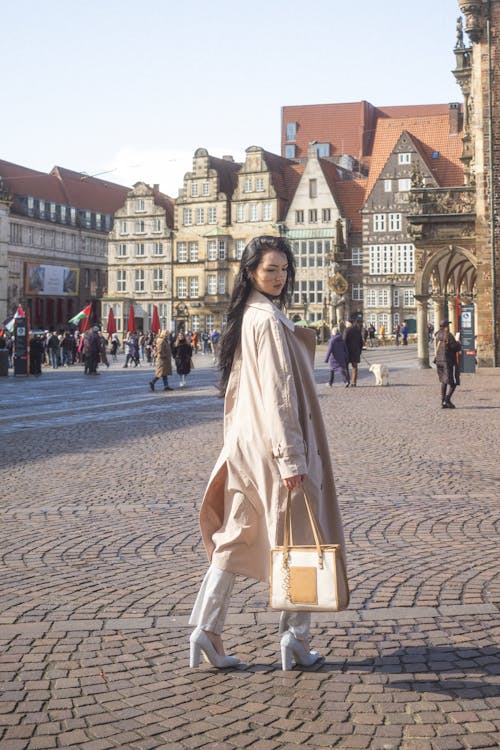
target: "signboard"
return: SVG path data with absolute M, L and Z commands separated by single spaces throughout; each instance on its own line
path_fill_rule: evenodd
M 28 375 L 29 370 L 28 349 L 28 321 L 26 317 L 16 317 L 14 321 L 14 335 L 15 339 L 14 358 L 14 375 Z
M 25 266 L 25 290 L 24 292 L 26 296 L 41 296 L 45 295 L 56 296 L 77 296 L 79 287 L 79 268 L 72 267 L 26 263 Z
M 462 304 L 460 319 L 460 338 L 462 349 L 460 356 L 460 371 L 466 373 L 475 373 L 476 367 L 476 354 L 475 331 L 475 314 L 474 305 L 470 304 Z

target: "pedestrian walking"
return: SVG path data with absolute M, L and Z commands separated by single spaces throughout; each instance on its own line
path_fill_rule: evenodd
M 395 337 L 395 345 L 399 347 L 400 341 L 401 331 L 401 327 L 399 323 L 394 325 L 393 330 L 393 334 Z
M 406 321 L 404 321 L 402 327 L 401 325 L 401 330 L 402 344 L 405 346 L 409 345 L 408 344 L 408 326 Z
M 168 380 L 168 376 L 172 374 L 172 354 L 169 341 L 169 331 L 161 330 L 156 338 L 155 345 L 155 352 L 156 368 L 155 375 L 149 383 L 150 389 L 154 391 L 156 382 L 161 378 L 163 382 L 164 391 L 170 391 L 175 390 L 169 386 Z
M 436 343 L 434 364 L 436 364 L 438 377 L 441 385 L 441 404 L 442 408 L 454 409 L 455 405 L 451 402 L 451 398 L 459 382 L 457 382 L 457 355 L 461 349 L 461 345 L 451 333 L 449 328 L 450 324 L 450 320 L 442 320 L 440 323 L 440 330 L 436 333 L 435 340 Z
M 86 339 L 86 368 L 89 375 L 98 375 L 97 369 L 102 350 L 101 345 L 101 338 L 98 326 L 94 326 Z
M 370 348 L 372 348 L 377 345 L 376 344 L 376 330 L 374 325 L 370 324 L 367 329 L 368 335 L 368 339 Z
M 49 334 L 47 341 L 47 348 L 49 355 L 50 363 L 53 369 L 58 369 L 60 362 L 60 350 L 59 339 L 55 331 L 54 331 Z
M 325 361 L 329 364 L 330 370 L 328 385 L 332 388 L 334 380 L 335 373 L 340 372 L 343 378 L 346 387 L 349 387 L 349 377 L 348 368 L 349 354 L 346 344 L 338 328 L 334 326 L 327 350 Z
M 227 322 L 219 343 L 220 392 L 225 396 L 224 445 L 212 473 L 201 507 L 200 520 L 202 535 L 210 564 L 193 608 L 190 624 L 196 626 L 190 638 L 190 666 L 197 666 L 202 652 L 212 665 L 223 669 L 238 664 L 238 658 L 225 655 L 221 635 L 236 574 L 262 581 L 269 580 L 270 548 L 282 541 L 284 514 L 288 490 L 306 491 L 326 541 L 343 545 L 342 523 L 337 503 L 329 451 L 315 384 L 313 368 L 315 336 L 312 331 L 295 327 L 280 309 L 294 292 L 295 260 L 289 244 L 281 237 L 262 236 L 252 239 L 244 250 L 229 305 Z M 282 666 L 289 669 L 292 656 L 297 664 L 310 665 L 319 659 L 318 652 L 310 650 L 310 611 L 282 612 L 280 623 Z M 306 516 L 301 504 L 294 541 L 298 544 L 311 543 Z
M 175 361 L 177 374 L 180 376 L 180 388 L 184 388 L 186 384 L 186 378 L 189 374 L 192 368 L 192 346 L 187 342 L 186 337 L 183 331 L 179 331 L 176 339 L 172 347 L 172 355 Z
M 140 364 L 139 353 L 139 349 L 138 338 L 135 331 L 131 331 L 129 335 L 125 341 L 125 344 L 127 351 L 124 367 L 125 368 L 129 367 L 129 362 L 134 362 L 135 368 Z
M 120 343 L 119 339 L 116 333 L 113 333 L 111 339 L 111 345 L 110 352 L 113 359 L 113 361 L 117 361 L 117 354 Z
M 352 377 L 350 377 L 351 387 L 357 387 L 358 371 L 358 366 L 360 361 L 364 343 L 362 334 L 358 324 L 347 321 L 344 338 L 348 352 L 348 362 L 352 368 Z

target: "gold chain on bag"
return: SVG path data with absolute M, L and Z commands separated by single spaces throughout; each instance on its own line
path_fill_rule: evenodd
M 290 570 L 288 562 L 288 551 L 283 550 L 282 558 L 283 580 L 283 589 L 285 596 L 288 601 L 291 601 L 290 575 Z

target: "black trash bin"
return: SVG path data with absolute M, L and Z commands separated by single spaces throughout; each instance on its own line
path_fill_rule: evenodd
M 0 376 L 8 376 L 8 349 L 0 349 Z

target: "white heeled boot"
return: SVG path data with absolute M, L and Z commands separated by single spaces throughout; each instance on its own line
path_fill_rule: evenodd
M 197 627 L 190 636 L 190 667 L 198 667 L 201 654 L 209 663 L 218 668 L 227 668 L 237 665 L 240 661 L 235 657 L 222 655 L 218 653 L 215 647 L 207 634 L 207 631 L 221 636 L 229 605 L 230 597 L 235 579 L 235 575 L 211 565 L 206 574 L 195 602 L 189 623 Z
M 293 660 L 297 665 L 306 666 L 311 666 L 321 658 L 319 653 L 315 651 L 309 651 L 308 645 L 310 638 L 310 625 L 311 617 L 310 612 L 284 612 L 281 613 L 279 632 L 283 634 L 281 641 L 281 651 L 282 667 L 283 671 L 290 671 L 293 667 Z

